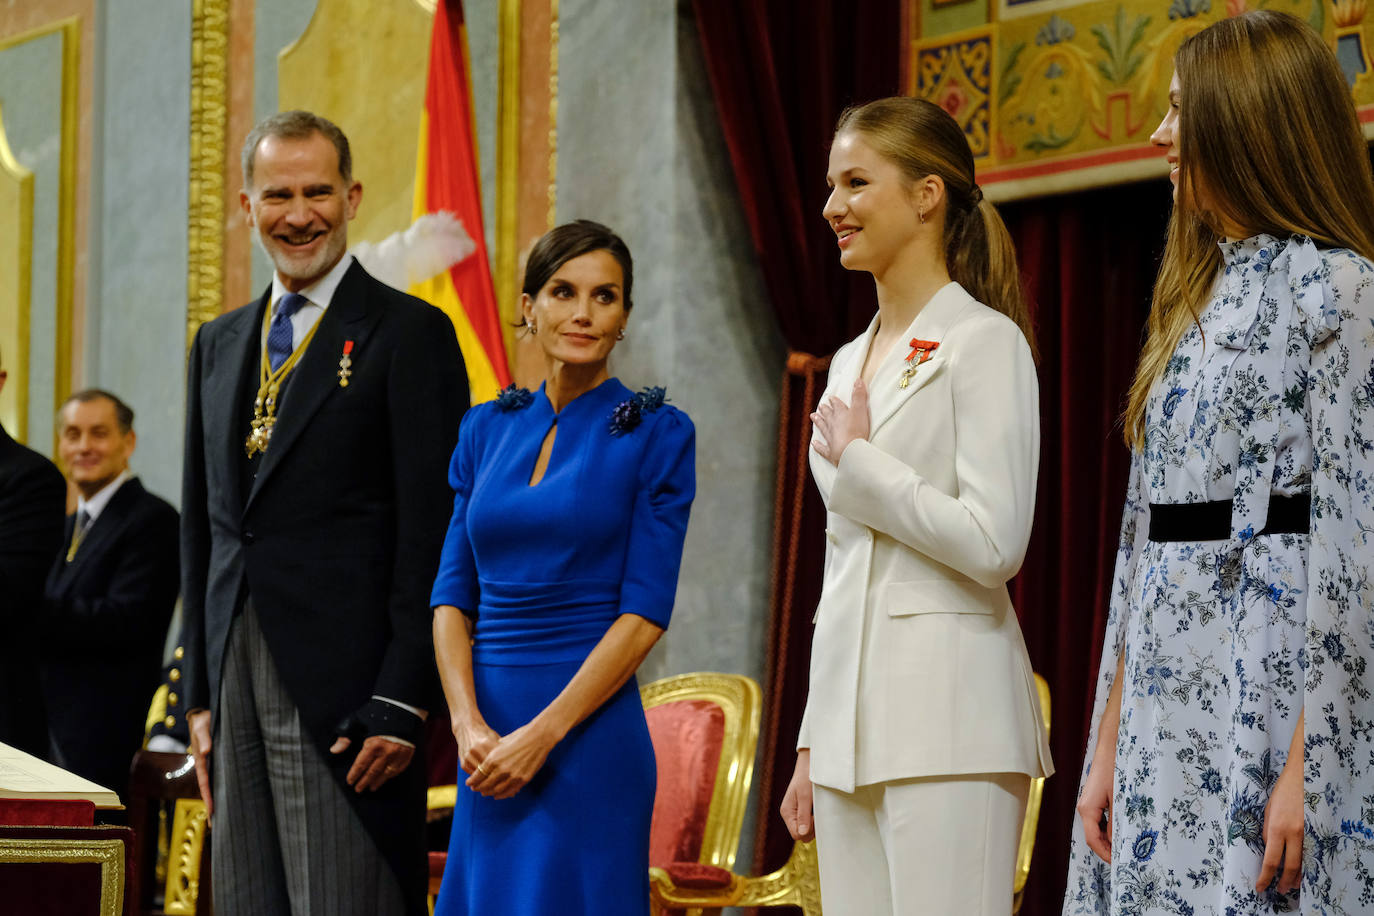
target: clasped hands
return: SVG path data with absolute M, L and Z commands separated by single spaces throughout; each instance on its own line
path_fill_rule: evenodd
M 869 399 L 866 386 L 861 379 L 855 381 L 848 405 L 833 395 L 825 400 L 810 417 L 819 435 L 812 438 L 812 447 L 826 460 L 837 466 L 846 447 L 855 439 L 867 439 L 870 431 Z
M 454 722 L 453 731 L 458 746 L 460 767 L 469 776 L 464 785 L 480 794 L 497 799 L 511 798 L 533 779 L 558 739 L 539 723 L 532 721 L 502 737 L 482 720 L 472 721 Z

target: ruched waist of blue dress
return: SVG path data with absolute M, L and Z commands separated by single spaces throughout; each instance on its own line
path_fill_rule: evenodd
M 482 665 L 530 666 L 583 661 L 604 635 L 620 613 L 621 581 L 609 579 L 583 579 L 554 582 L 504 582 L 481 579 L 481 597 L 474 634 L 473 662 Z

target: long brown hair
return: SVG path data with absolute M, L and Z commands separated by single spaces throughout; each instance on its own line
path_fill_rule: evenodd
M 910 183 L 934 174 L 944 181 L 946 197 L 944 233 L 946 267 L 951 277 L 975 298 L 1010 317 L 1021 329 L 1034 355 L 1037 351 L 1029 309 L 1021 284 L 1014 246 L 1000 215 L 976 185 L 972 152 L 962 129 L 944 109 L 928 101 L 909 97 L 890 97 L 847 108 L 839 117 L 834 135 L 850 130 L 859 133 L 876 151 L 897 165 Z
M 1204 308 L 1222 261 L 1218 246 L 1223 220 L 1252 234 L 1265 233 L 1281 238 L 1303 234 L 1324 247 L 1344 247 L 1374 260 L 1374 178 L 1350 91 L 1333 53 L 1317 33 L 1289 13 L 1257 10 L 1217 22 L 1183 42 L 1174 60 L 1180 87 L 1178 190 L 1148 322 L 1148 333 L 1124 412 L 1124 438 L 1133 450 L 1144 447 L 1146 401 L 1182 336 Z

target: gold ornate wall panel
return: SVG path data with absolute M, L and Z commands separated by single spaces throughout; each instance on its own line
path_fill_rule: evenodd
M 939 103 L 962 124 L 977 158 L 980 182 L 991 199 L 1006 199 L 1077 189 L 1168 173 L 1162 155 L 1149 144 L 1149 136 L 1165 113 L 1173 56 L 1182 41 L 1218 19 L 1246 10 L 1249 0 L 910 0 L 908 22 L 913 23 L 905 61 L 907 92 Z M 1367 134 L 1374 119 L 1374 80 L 1363 0 L 1269 0 L 1263 7 L 1288 11 L 1306 20 L 1332 43 L 1350 84 Z M 961 9 L 960 30 L 950 32 L 951 8 Z M 967 27 L 971 14 L 983 18 L 982 24 Z
M 192 0 L 192 41 L 188 237 L 188 277 L 187 344 L 188 348 L 201 324 L 218 316 L 222 310 L 224 271 L 224 174 L 228 95 L 228 0 Z
M 21 441 L 27 441 L 28 404 L 29 324 L 32 257 L 34 175 L 14 158 L 5 133 L 3 105 L 0 105 L 0 365 L 8 374 L 8 381 L 0 392 L 0 422 L 10 434 Z
M 29 430 L 50 416 L 53 409 L 70 393 L 72 381 L 73 304 L 75 291 L 78 103 L 80 88 L 80 19 L 71 16 L 0 40 L 0 54 L 32 48 L 39 41 L 54 42 L 51 53 L 56 81 L 51 122 L 56 136 L 44 135 L 40 144 L 56 143 L 55 163 L 48 150 L 33 150 L 41 174 L 48 174 L 46 198 L 40 178 L 18 160 L 12 145 L 13 135 L 0 118 L 0 346 L 9 380 L 0 395 L 0 420 L 16 437 L 27 441 Z M 50 378 L 52 401 L 36 396 L 30 377 Z M 39 275 L 52 295 L 33 299 Z M 42 211 L 52 234 L 39 229 L 46 222 L 35 215 Z M 5 94 L 0 86 L 0 104 Z
M 314 111 L 336 122 L 350 138 L 355 177 L 364 184 L 363 200 L 349 233 L 351 242 L 379 240 L 410 225 L 421 112 L 423 108 L 434 3 L 426 5 L 418 0 L 319 0 L 312 18 L 301 37 L 279 54 L 278 91 L 280 109 L 301 108 Z

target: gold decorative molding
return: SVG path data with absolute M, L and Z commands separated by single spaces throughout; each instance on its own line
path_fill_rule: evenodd
M 73 16 L 0 40 L 0 51 L 52 34 L 59 34 L 61 42 L 60 147 L 58 181 L 56 275 L 55 279 L 54 404 L 61 404 L 71 391 L 72 373 L 72 330 L 75 277 L 75 231 L 80 72 L 80 18 Z M 30 193 L 29 227 L 27 231 L 28 247 L 24 255 L 24 269 L 28 271 L 30 284 L 32 273 L 32 197 Z M 23 396 L 21 414 L 27 432 L 28 390 L 26 381 L 22 383 Z M 53 452 L 56 453 L 56 433 L 54 429 Z M 26 313 L 24 333 L 27 339 L 28 329 Z M 25 343 L 25 357 L 30 356 Z
M 560 37 L 559 0 L 550 0 L 549 124 L 548 137 L 549 154 L 548 167 L 548 203 L 547 228 L 552 229 L 556 224 L 556 187 L 558 139 L 557 134 L 557 122 L 559 91 L 559 51 Z
M 208 824 L 208 813 L 203 802 L 197 799 L 177 799 L 174 811 L 165 894 L 164 912 L 170 916 L 194 916 L 198 899 L 200 863 Z
M 116 839 L 5 838 L 0 840 L 0 864 L 39 864 L 50 863 L 65 864 L 94 863 L 100 866 L 100 885 L 99 916 L 119 916 L 123 911 L 125 850 L 123 842 Z
M 796 906 L 806 916 L 822 916 L 820 885 L 816 847 L 814 842 L 796 842 L 787 862 L 776 871 L 755 878 L 734 874 L 727 886 L 717 889 L 680 888 L 675 885 L 665 869 L 650 866 L 651 898 L 652 911 L 658 915 L 666 909 L 684 910 L 691 916 L 698 916 L 704 910 L 718 911 L 721 907 L 765 907 Z
M 71 392 L 72 374 L 72 332 L 75 271 L 75 227 L 80 71 L 80 30 L 78 17 L 70 17 L 50 28 L 62 34 L 61 150 L 59 167 L 58 238 L 56 293 L 55 378 L 54 405 L 61 405 Z M 53 453 L 56 454 L 57 430 L 53 430 Z
M 224 186 L 224 172 L 228 102 L 228 0 L 192 0 L 190 115 L 190 168 L 188 220 L 187 350 L 200 326 L 221 314 L 223 298 Z
M 0 108 L 0 367 L 8 373 L 9 379 L 0 395 L 4 403 L 0 410 L 0 422 L 18 441 L 27 442 L 29 407 L 28 395 L 34 189 L 34 174 L 17 161 L 9 145 L 4 125 L 3 108 Z
M 520 43 L 521 29 L 520 0 L 499 0 L 498 17 L 498 74 L 499 96 L 497 102 L 496 193 L 494 238 L 495 242 L 494 288 L 500 315 L 514 307 L 518 249 L 518 205 L 521 98 L 520 89 Z

